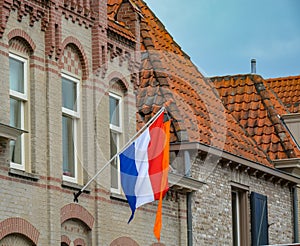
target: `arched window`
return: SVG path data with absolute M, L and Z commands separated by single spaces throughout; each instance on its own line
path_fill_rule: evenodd
M 72 44 L 65 46 L 63 55 L 61 58 L 62 71 L 61 75 L 62 95 L 62 153 L 63 159 L 62 166 L 63 180 L 65 181 L 82 184 L 82 170 L 79 164 L 82 156 L 81 143 L 81 90 L 82 68 L 79 56 L 79 52 L 76 46 Z
M 110 84 L 109 101 L 109 108 L 110 130 L 110 153 L 111 157 L 115 156 L 119 152 L 120 148 L 124 145 L 123 137 L 123 132 L 125 116 L 124 109 L 125 108 L 124 101 L 125 94 L 126 88 L 121 80 L 112 80 Z M 114 193 L 121 194 L 120 171 L 119 158 L 115 158 L 111 163 L 111 191 Z
M 10 126 L 18 128 L 30 132 L 30 88 L 29 84 L 30 68 L 29 69 L 30 57 L 33 52 L 32 48 L 26 40 L 19 36 L 14 36 L 9 42 L 9 77 L 10 99 Z M 29 132 L 18 137 L 16 141 L 10 141 L 10 166 L 13 168 L 25 171 L 31 171 L 30 162 L 30 139 Z
M 29 101 L 28 92 L 28 59 L 11 53 L 9 55 L 9 70 L 10 92 L 10 125 L 17 128 L 22 129 L 26 129 L 28 126 L 28 99 Z M 11 167 L 23 170 L 25 170 L 25 161 L 27 153 L 26 149 L 25 138 L 24 134 L 19 136 L 16 141 L 10 141 L 10 147 Z

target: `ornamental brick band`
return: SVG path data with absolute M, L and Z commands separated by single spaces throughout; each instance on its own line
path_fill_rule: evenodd
M 36 245 L 37 245 L 39 236 L 40 234 L 38 230 L 26 220 L 21 218 L 8 218 L 0 223 L 0 240 L 4 238 L 5 236 L 16 233 L 21 234 L 25 236 L 29 239 Z
M 86 224 L 90 230 L 92 229 L 94 222 L 94 217 L 83 207 L 79 205 L 75 204 L 68 204 L 61 209 L 61 224 L 70 219 L 75 218 L 80 220 Z

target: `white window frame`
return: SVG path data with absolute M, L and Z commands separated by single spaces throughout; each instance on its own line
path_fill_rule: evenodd
M 76 101 L 76 111 L 71 110 L 62 106 L 62 116 L 67 116 L 71 118 L 72 118 L 73 128 L 73 136 L 74 142 L 73 140 L 74 148 L 74 154 L 73 152 L 74 158 L 74 177 L 71 177 L 63 174 L 63 180 L 68 182 L 77 183 L 78 183 L 78 154 L 76 155 L 78 148 L 78 137 L 77 137 L 79 133 L 78 124 L 79 126 L 78 122 L 80 119 L 81 98 L 80 83 L 80 79 L 71 76 L 63 72 L 61 75 L 61 77 L 76 83 L 76 96 L 77 94 Z
M 120 149 L 120 142 L 121 136 L 123 132 L 123 97 L 115 93 L 111 92 L 109 92 L 109 100 L 111 96 L 119 101 L 119 122 L 120 126 L 116 126 L 116 125 L 110 123 L 110 131 L 114 133 L 116 133 L 117 138 L 116 141 L 117 153 Z M 118 177 L 117 176 L 118 184 L 118 188 L 115 188 L 111 187 L 111 191 L 112 193 L 121 194 L 121 183 L 120 170 L 120 166 L 119 157 L 117 157 L 117 165 L 118 171 L 117 169 Z
M 19 61 L 23 63 L 24 81 L 23 80 L 24 86 L 24 93 L 23 93 L 10 89 L 10 98 L 12 98 L 21 101 L 21 129 L 24 130 L 25 128 L 25 123 L 26 117 L 30 117 L 27 115 L 25 115 L 25 105 L 28 101 L 28 59 L 12 53 L 9 53 L 9 58 L 12 58 Z M 19 163 L 10 162 L 10 167 L 12 168 L 21 170 L 25 171 L 26 156 L 25 149 L 26 148 L 25 144 L 25 137 L 23 133 L 20 137 L 21 137 L 21 161 L 20 165 Z

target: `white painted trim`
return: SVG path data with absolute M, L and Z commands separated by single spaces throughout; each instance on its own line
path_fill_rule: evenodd
M 81 97 L 80 82 L 80 80 L 74 77 L 72 77 L 66 74 L 62 74 L 62 78 L 64 78 L 73 82 L 76 84 L 76 100 L 75 98 L 76 106 L 76 111 L 63 107 L 62 108 L 62 112 L 71 116 L 78 118 L 80 118 L 81 100 L 80 102 Z
M 24 129 L 25 125 L 26 116 L 25 113 L 25 104 L 28 100 L 28 59 L 25 58 L 11 53 L 9 53 L 9 58 L 12 58 L 19 61 L 23 63 L 23 70 L 24 76 L 23 80 L 24 86 L 23 84 L 24 89 L 24 93 L 23 93 L 10 89 L 10 98 L 12 98 L 21 101 L 21 113 L 20 111 L 21 117 L 21 129 Z M 23 133 L 21 136 L 21 161 L 20 165 L 19 163 L 10 162 L 10 167 L 16 169 L 25 171 L 25 162 L 26 158 L 25 149 L 26 148 L 25 144 L 25 137 Z
M 109 92 L 109 97 L 112 97 L 118 100 L 120 102 L 118 103 L 119 109 L 119 120 L 120 126 L 115 126 L 117 125 L 110 124 L 110 131 L 114 132 L 117 136 L 117 144 L 116 142 L 117 150 L 117 154 L 120 150 L 120 141 L 121 135 L 123 131 L 123 119 L 124 121 L 123 112 L 123 98 L 122 96 L 115 93 Z M 117 189 L 111 187 L 111 192 L 117 194 L 121 194 L 121 185 L 120 168 L 120 164 L 118 156 L 117 159 L 117 168 L 118 178 L 117 176 L 118 183 L 118 187 Z
M 62 72 L 61 77 L 71 81 L 75 83 L 76 85 L 76 111 L 71 110 L 66 108 L 62 106 L 62 116 L 64 115 L 68 116 L 73 119 L 72 120 L 73 126 L 73 131 L 72 135 L 73 139 L 73 144 L 74 154 L 73 152 L 74 158 L 74 177 L 71 177 L 66 175 L 62 175 L 63 180 L 68 182 L 77 183 L 79 182 L 78 177 L 78 156 L 77 150 L 82 148 L 78 148 L 79 143 L 78 140 L 78 134 L 80 134 L 79 126 L 78 122 L 80 119 L 81 99 L 80 83 L 80 79 L 76 78 Z
M 118 185 L 117 183 L 118 189 L 110 187 L 112 188 L 110 189 L 112 193 L 121 194 L 121 185 L 120 168 L 120 164 L 119 157 L 116 157 L 117 165 L 117 171 L 118 175 L 117 177 Z M 120 148 L 120 134 L 119 132 L 115 132 L 112 129 L 111 132 L 112 130 L 115 134 L 116 133 L 117 138 L 116 141 L 117 153 L 119 152 Z
M 115 126 L 117 125 L 110 124 L 110 129 L 116 132 L 121 133 L 123 132 L 123 119 L 124 121 L 123 112 L 123 97 L 114 93 L 109 92 L 109 97 L 112 97 L 118 100 L 119 102 L 119 120 L 120 126 Z

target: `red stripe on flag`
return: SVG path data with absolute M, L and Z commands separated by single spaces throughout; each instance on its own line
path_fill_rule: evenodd
M 165 146 L 163 156 L 163 160 L 162 164 L 163 170 L 161 184 L 161 189 L 162 191 L 166 186 L 168 190 L 168 180 L 169 160 L 169 149 L 170 129 L 170 121 L 164 123 L 164 130 L 166 134 L 165 142 Z M 158 241 L 160 241 L 160 234 L 162 226 L 162 200 L 164 195 L 167 190 L 165 190 L 161 192 L 160 193 L 159 201 L 158 205 L 155 222 L 153 230 L 154 234 Z
M 163 197 L 168 189 L 168 182 L 163 188 L 161 185 L 163 173 L 163 164 L 162 166 L 164 155 L 164 150 L 166 146 L 166 139 L 167 135 L 164 129 L 164 113 L 162 113 L 152 124 L 149 128 L 150 138 L 151 139 L 148 148 L 149 170 L 149 174 L 155 200 L 159 200 L 161 191 L 163 191 Z

